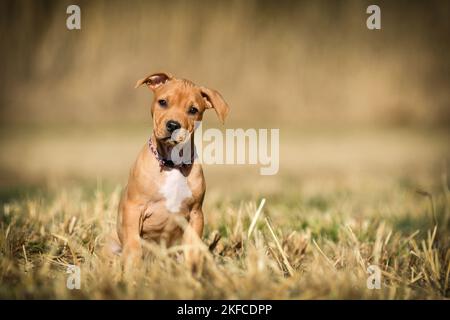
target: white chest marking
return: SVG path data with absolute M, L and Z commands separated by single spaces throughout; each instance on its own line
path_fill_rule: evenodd
M 165 173 L 165 180 L 159 192 L 165 197 L 165 205 L 168 210 L 173 213 L 179 212 L 182 202 L 186 199 L 192 197 L 192 193 L 188 185 L 186 177 L 183 176 L 179 170 L 173 169 Z

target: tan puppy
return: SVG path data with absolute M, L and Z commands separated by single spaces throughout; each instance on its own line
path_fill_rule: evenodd
M 194 121 L 201 121 L 205 110 L 213 108 L 223 123 L 229 111 L 229 107 L 217 91 L 196 85 L 190 81 L 183 79 L 177 79 L 166 73 L 156 73 L 138 81 L 136 87 L 146 85 L 154 94 L 151 110 L 153 121 L 153 133 L 148 143 L 144 145 L 130 171 L 128 183 L 123 193 L 119 207 L 117 221 L 117 231 L 118 241 L 116 251 L 122 251 L 122 256 L 125 262 L 136 262 L 142 257 L 141 239 L 163 242 L 168 246 L 174 244 L 178 239 L 182 239 L 184 244 L 192 245 L 196 237 L 201 238 L 204 224 L 202 205 L 206 188 L 203 173 L 201 166 L 192 154 L 193 163 L 189 164 L 175 165 L 171 160 L 171 151 L 184 137 L 183 132 L 191 137 L 190 142 L 193 147 Z M 189 227 L 183 229 L 178 221 L 180 217 L 184 217 L 188 222 Z M 195 231 L 186 233 L 187 229 Z M 182 134 L 175 135 L 178 131 Z M 190 260 L 187 254 L 186 260 Z

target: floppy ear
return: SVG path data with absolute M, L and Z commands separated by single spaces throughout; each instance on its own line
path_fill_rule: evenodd
M 148 86 L 149 89 L 154 90 L 165 83 L 173 78 L 172 74 L 166 73 L 156 73 L 151 75 L 150 75 L 145 78 L 138 80 L 135 86 L 135 88 L 137 88 L 144 84 Z
M 214 108 L 216 112 L 218 117 L 223 124 L 229 112 L 229 107 L 228 105 L 220 94 L 220 93 L 215 90 L 203 87 L 200 87 L 202 97 L 203 97 L 206 102 L 207 108 L 207 109 Z

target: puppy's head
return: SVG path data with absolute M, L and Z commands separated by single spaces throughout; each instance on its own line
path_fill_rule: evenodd
M 195 85 L 193 82 L 183 79 L 178 79 L 167 73 L 156 73 L 137 81 L 136 88 L 145 84 L 154 94 L 154 99 L 151 106 L 151 113 L 153 118 L 154 132 L 157 139 L 163 143 L 173 145 L 185 141 L 193 133 L 194 129 L 195 121 L 201 121 L 205 110 L 210 109 L 214 109 L 222 123 L 223 123 L 229 111 L 229 107 L 220 94 L 215 90 Z

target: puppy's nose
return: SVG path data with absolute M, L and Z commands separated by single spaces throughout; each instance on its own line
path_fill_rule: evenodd
M 170 121 L 167 121 L 166 125 L 167 131 L 171 133 L 176 130 L 180 128 L 181 126 L 179 122 L 172 120 L 168 120 Z

